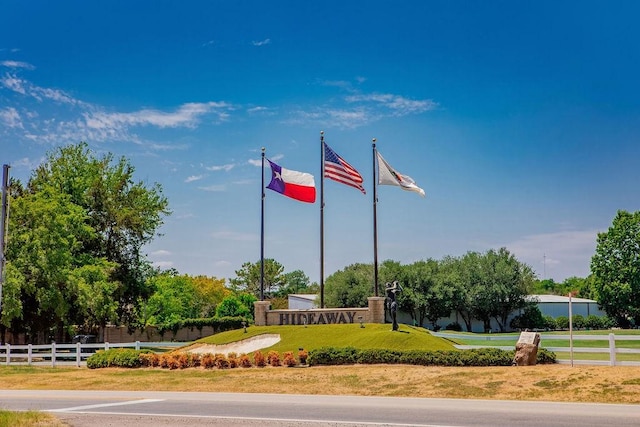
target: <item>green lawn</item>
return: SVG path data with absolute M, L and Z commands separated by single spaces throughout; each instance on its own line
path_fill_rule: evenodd
M 322 347 L 355 347 L 361 349 L 382 348 L 394 350 L 454 350 L 455 348 L 450 341 L 433 336 L 425 329 L 401 324 L 399 331 L 391 331 L 391 324 L 365 324 L 364 328 L 357 324 L 334 324 L 332 325 L 312 325 L 304 326 L 298 325 L 276 326 L 249 326 L 246 333 L 242 329 L 229 331 L 203 338 L 195 343 L 218 344 L 225 344 L 264 334 L 279 334 L 282 340 L 271 347 L 261 350 L 265 352 L 272 350 L 281 352 L 288 351 L 297 351 L 300 347 L 309 350 Z
M 640 335 L 640 330 L 613 330 L 587 331 L 582 330 L 573 332 L 573 348 L 603 348 L 608 349 L 609 345 L 608 335 L 612 333 L 615 335 Z M 497 334 L 475 334 L 461 333 L 458 337 L 449 339 L 455 344 L 468 345 L 497 346 L 515 346 L 519 337 L 518 333 L 499 334 L 502 337 L 508 336 L 510 339 L 488 340 L 492 337 L 495 338 Z M 568 331 L 555 331 L 549 332 L 541 333 L 541 342 L 540 346 L 544 348 L 555 347 L 570 347 L 570 343 L 569 339 L 558 339 L 553 337 L 561 335 L 566 336 L 570 335 Z M 586 353 L 574 351 L 573 360 L 609 360 L 609 353 Z M 616 339 L 616 348 L 635 349 L 640 349 L 640 340 L 624 340 Z M 640 361 L 640 354 L 634 354 L 616 353 L 616 360 L 621 361 Z M 556 352 L 556 355 L 559 360 L 566 360 L 570 359 L 570 352 Z M 601 340 L 583 339 L 580 337 L 599 335 L 607 337 Z

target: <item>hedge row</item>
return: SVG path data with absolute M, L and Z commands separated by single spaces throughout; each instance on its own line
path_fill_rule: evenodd
M 224 317 L 200 318 L 179 320 L 165 324 L 156 326 L 161 334 L 171 331 L 175 334 L 179 330 L 183 328 L 195 328 L 201 331 L 205 327 L 213 327 L 214 333 L 218 333 L 230 330 L 239 329 L 243 328 L 243 321 L 247 325 L 249 324 L 249 320 L 241 316 L 233 317 L 226 316 Z
M 509 351 L 493 348 L 487 348 L 466 350 L 434 351 L 412 350 L 407 351 L 378 349 L 358 349 L 351 347 L 341 348 L 325 347 L 309 351 L 308 365 L 333 365 L 356 364 L 405 364 L 431 366 L 511 366 L 514 359 L 515 350 Z M 542 348 L 538 350 L 537 359 L 537 364 L 547 364 L 556 363 L 555 353 Z
M 112 349 L 95 353 L 87 361 L 87 367 L 92 369 L 107 367 L 157 367 L 169 369 L 182 369 L 196 367 L 225 369 L 238 367 L 291 366 L 307 363 L 311 365 L 390 364 L 404 364 L 430 366 L 511 366 L 516 352 L 491 348 L 487 348 L 458 351 L 424 351 L 420 350 L 402 351 L 379 349 L 358 349 L 351 347 L 342 348 L 324 347 L 307 352 L 303 350 L 299 352 L 297 359 L 292 352 L 285 352 L 281 355 L 276 351 L 269 351 L 266 355 L 258 350 L 251 357 L 245 354 L 239 355 L 232 353 L 228 355 L 219 354 L 173 353 L 156 354 L 148 350 Z M 538 351 L 537 364 L 548 364 L 557 362 L 554 353 L 543 348 Z

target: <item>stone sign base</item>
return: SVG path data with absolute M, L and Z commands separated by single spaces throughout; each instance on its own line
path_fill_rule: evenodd
M 540 340 L 540 334 L 532 332 L 522 332 L 520 337 L 516 345 L 516 351 L 512 366 L 525 366 L 536 365 L 538 347 Z

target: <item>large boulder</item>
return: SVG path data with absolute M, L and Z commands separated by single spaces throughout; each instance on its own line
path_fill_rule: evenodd
M 516 353 L 512 365 L 517 366 L 526 366 L 535 365 L 537 360 L 537 353 L 540 340 L 540 334 L 533 332 L 522 332 L 516 346 Z

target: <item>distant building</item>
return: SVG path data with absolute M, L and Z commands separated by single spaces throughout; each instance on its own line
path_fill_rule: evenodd
M 303 310 L 307 309 L 318 308 L 318 303 L 319 295 L 315 294 L 288 294 L 288 309 L 298 309 Z
M 543 315 L 547 315 L 556 318 L 560 316 L 568 316 L 569 312 L 569 297 L 565 296 L 551 295 L 530 295 L 528 300 L 537 302 L 538 307 Z M 594 300 L 590 299 L 571 297 L 572 315 L 581 315 L 584 317 L 591 315 L 604 316 L 607 314 L 598 307 L 598 303 Z

